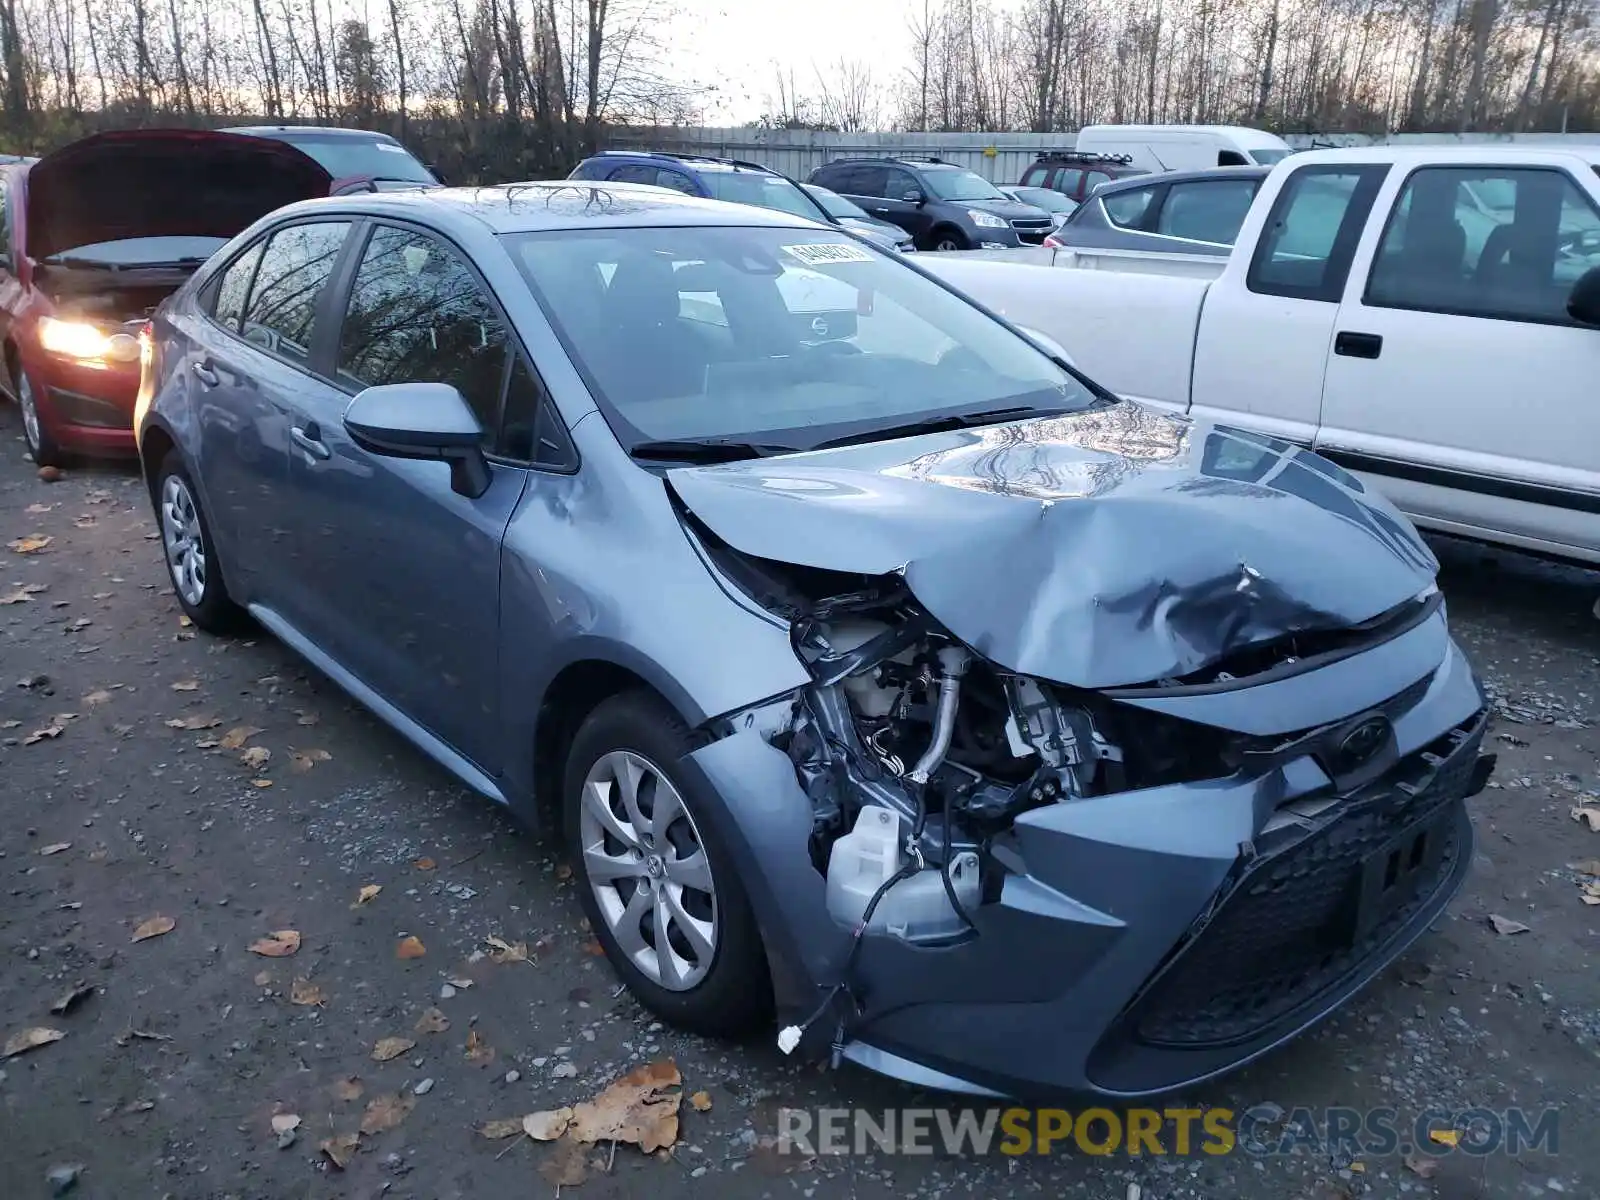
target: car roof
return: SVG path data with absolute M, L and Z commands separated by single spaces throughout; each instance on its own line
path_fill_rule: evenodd
M 278 210 L 282 215 L 336 212 L 419 220 L 444 226 L 464 219 L 479 222 L 495 234 L 598 228 L 717 226 L 835 229 L 828 224 L 757 206 L 711 200 L 652 185 L 581 180 L 548 180 L 475 187 L 434 188 L 315 199 Z
M 748 161 L 688 153 L 636 150 L 607 150 L 591 156 L 591 160 L 598 159 L 613 161 L 642 160 L 664 160 L 692 170 L 724 171 L 731 172 L 746 171 L 777 175 L 776 171 L 761 164 Z
M 1511 146 L 1468 143 L 1443 143 L 1402 144 L 1311 150 L 1297 153 L 1283 161 L 1298 166 L 1317 163 L 1352 164 L 1394 163 L 1412 166 L 1427 165 L 1474 167 L 1479 166 L 1509 166 L 1548 162 L 1551 156 L 1563 156 L 1600 166 L 1600 142 L 1571 143 L 1564 141 Z
M 392 136 L 378 131 L 328 126 L 300 125 L 258 125 L 226 128 L 221 131 L 258 136 L 272 136 L 284 134 L 306 134 L 320 137 L 377 140 L 399 143 Z
M 1195 169 L 1182 171 L 1150 172 L 1135 176 L 1129 176 L 1099 186 L 1095 191 L 1095 195 L 1101 195 L 1163 184 L 1197 181 L 1235 179 L 1241 178 L 1260 181 L 1270 174 L 1272 168 L 1265 166 L 1231 166 Z

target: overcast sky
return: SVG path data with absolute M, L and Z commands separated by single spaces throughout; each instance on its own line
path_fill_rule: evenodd
M 704 124 L 735 124 L 754 119 L 769 109 L 768 98 L 776 94 L 775 79 L 778 71 L 791 72 L 800 95 L 815 94 L 817 69 L 826 70 L 841 58 L 869 63 L 879 88 L 890 88 L 908 65 L 911 41 L 908 26 L 911 14 L 922 10 L 922 0 L 662 0 L 676 5 L 682 15 L 663 30 L 669 50 L 667 66 L 680 78 L 718 86 L 720 99 L 708 99 Z M 1015 7 L 1015 0 L 1000 0 L 997 9 Z

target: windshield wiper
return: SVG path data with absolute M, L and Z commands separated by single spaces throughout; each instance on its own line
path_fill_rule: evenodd
M 933 433 L 954 431 L 979 426 L 1001 423 L 1010 420 L 1056 415 L 1067 410 L 1040 409 L 1032 406 L 1011 406 L 931 418 L 898 425 L 884 426 L 818 443 L 813 449 L 823 449 Z
M 48 255 L 39 261 L 43 265 L 101 269 L 115 271 L 150 270 L 197 267 L 208 260 L 203 256 L 192 256 L 169 260 L 127 263 L 115 262 L 68 254 Z
M 794 446 L 719 439 L 685 439 L 681 440 L 648 440 L 634 444 L 628 451 L 632 458 L 659 461 L 678 461 L 690 463 L 715 463 L 739 461 L 779 454 L 798 452 L 799 448 Z

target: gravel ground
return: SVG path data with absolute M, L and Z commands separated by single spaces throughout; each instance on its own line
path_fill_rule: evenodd
M 1046 1195 L 1126 1200 L 1600 1196 L 1600 1146 L 1588 1136 L 1600 1104 L 1599 908 L 1583 905 L 1580 863 L 1600 857 L 1600 838 L 1570 813 L 1599 790 L 1597 577 L 1458 546 L 1441 546 L 1453 626 L 1497 695 L 1499 772 L 1473 806 L 1480 847 L 1469 887 L 1431 934 L 1332 1023 L 1251 1069 L 1168 1104 L 1256 1110 L 1263 1135 L 1301 1132 L 1297 1153 L 1170 1156 L 871 1155 L 809 1159 L 771 1145 L 779 1107 L 926 1107 L 943 1101 L 863 1074 L 788 1063 L 771 1044 L 721 1045 L 664 1030 L 619 990 L 583 925 L 569 870 L 543 845 L 431 765 L 266 635 L 223 642 L 185 628 L 165 581 L 148 502 L 131 471 L 85 467 L 47 484 L 22 457 L 15 410 L 0 408 L 0 544 L 34 536 L 51 539 L 36 553 L 0 550 L 0 1038 L 43 1027 L 66 1035 L 0 1062 L 0 1196 L 319 1198 L 555 1195 L 558 1181 L 583 1196 L 837 1197 Z M 680 1130 L 669 1153 L 483 1137 L 482 1123 L 589 1100 L 627 1070 L 671 1058 L 683 1080 Z M 1403 1132 L 1423 1110 L 1559 1110 L 1558 1153 L 1470 1156 L 1440 1143 L 1382 1154 L 1316 1146 L 1314 1113 L 1332 1106 L 1393 1109 Z M 298 950 L 278 958 L 251 951 L 261 938 L 295 930 Z M 416 1043 L 382 1063 L 372 1053 L 385 1037 Z M 81 984 L 86 990 L 63 1015 L 50 1008 Z M 1498 933 L 1491 916 L 1528 928 Z

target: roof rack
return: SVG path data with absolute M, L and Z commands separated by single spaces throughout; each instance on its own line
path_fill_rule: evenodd
M 1129 164 L 1134 160 L 1130 154 L 1111 154 L 1088 151 L 1064 150 L 1047 150 L 1038 152 L 1037 161 L 1065 161 L 1107 163 L 1121 165 Z
M 890 161 L 911 162 L 921 162 L 944 165 L 944 160 L 934 155 L 918 155 L 903 154 L 890 156 Z

